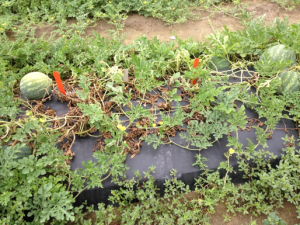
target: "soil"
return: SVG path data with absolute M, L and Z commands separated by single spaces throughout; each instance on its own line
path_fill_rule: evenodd
M 122 33 L 126 35 L 126 38 L 123 44 L 130 44 L 139 36 L 146 36 L 150 39 L 156 36 L 161 41 L 171 41 L 170 37 L 174 35 L 174 33 L 181 39 L 185 39 L 192 37 L 195 42 L 195 40 L 204 41 L 206 36 L 218 30 L 222 30 L 223 26 L 227 26 L 231 31 L 241 30 L 245 27 L 241 24 L 241 20 L 224 14 L 220 12 L 218 13 L 211 13 L 199 7 L 194 11 L 196 14 L 201 13 L 201 18 L 197 20 L 189 20 L 183 24 L 176 24 L 168 26 L 162 20 L 151 17 L 146 17 L 136 14 L 130 14 L 125 22 L 125 26 Z M 290 24 L 297 23 L 299 19 L 300 6 L 295 7 L 292 11 L 288 11 L 282 8 L 279 4 L 270 2 L 270 0 L 247 0 L 242 2 L 248 4 L 247 11 L 249 12 L 255 12 L 255 17 L 257 17 L 265 15 L 265 20 L 267 24 L 273 22 L 276 17 L 282 19 L 288 15 Z M 86 28 L 86 35 L 92 36 L 94 31 L 95 31 L 105 37 L 109 37 L 109 33 L 108 30 L 115 28 L 104 19 L 102 21 L 98 21 L 93 26 Z M 38 27 L 36 31 L 36 37 L 40 37 L 44 34 L 49 34 L 55 28 L 47 26 L 45 27 Z M 222 7 L 224 8 L 231 8 L 234 6 L 229 4 Z M 70 20 L 69 23 L 75 22 L 74 20 Z
M 215 208 L 216 213 L 209 215 L 211 217 L 209 221 L 211 225 L 243 225 L 250 224 L 248 225 L 252 224 L 250 223 L 256 220 L 256 225 L 260 225 L 262 224 L 262 220 L 266 219 L 268 217 L 265 215 L 260 215 L 257 217 L 253 215 L 250 214 L 246 215 L 241 214 L 243 213 L 238 213 L 234 216 L 229 213 L 226 212 L 227 210 L 225 203 L 219 203 Z M 277 211 L 277 216 L 281 218 L 285 221 L 287 225 L 291 225 L 298 224 L 300 223 L 300 219 L 297 219 L 296 207 L 292 204 L 288 202 L 285 201 L 281 209 L 275 210 L 273 211 Z M 226 215 L 230 216 L 231 220 L 227 222 L 224 222 L 224 215 Z
M 258 225 L 262 225 L 263 220 L 267 219 L 267 215 L 261 215 L 257 216 L 257 217 L 251 214 L 245 215 L 241 213 L 237 213 L 236 215 L 232 215 L 231 213 L 227 213 L 227 208 L 225 202 L 219 202 L 215 209 L 215 214 L 209 214 L 208 217 L 210 217 L 209 224 L 214 225 L 249 225 L 253 224 Z M 286 201 L 283 204 L 281 209 L 273 210 L 277 212 L 276 215 L 280 218 L 285 221 L 287 225 L 293 225 L 300 224 L 300 219 L 297 218 L 296 207 L 292 204 Z M 95 213 L 89 213 L 83 218 L 87 219 L 91 219 L 92 223 L 96 225 L 95 220 L 96 222 L 96 217 Z M 197 198 L 195 193 L 196 192 L 192 192 L 185 196 L 189 199 Z M 225 214 L 231 221 L 224 222 Z M 114 211 L 119 217 L 120 215 L 115 207 Z M 111 223 L 111 225 L 118 225 L 121 223 Z M 73 223 L 69 222 L 68 225 L 76 225 Z
M 156 36 L 161 41 L 171 41 L 170 37 L 174 35 L 174 33 L 181 39 L 186 39 L 190 37 L 194 40 L 205 41 L 206 36 L 218 30 L 222 30 L 223 26 L 227 26 L 232 31 L 240 30 L 244 28 L 242 24 L 241 20 L 225 14 L 221 12 L 215 13 L 208 12 L 199 7 L 194 11 L 201 14 L 201 18 L 197 20 L 189 20 L 183 24 L 176 24 L 168 26 L 162 21 L 158 19 L 150 17 L 146 17 L 136 14 L 130 14 L 126 20 L 124 29 L 122 32 L 126 37 L 124 44 L 130 44 L 139 36 L 143 36 L 144 35 L 151 39 Z M 255 12 L 255 17 L 261 16 L 265 15 L 265 20 L 267 24 L 273 22 L 276 17 L 282 19 L 287 16 L 289 17 L 289 23 L 299 23 L 300 6 L 295 7 L 293 10 L 289 11 L 285 10 L 276 3 L 265 0 L 246 0 L 241 3 L 248 3 L 247 12 Z M 256 217 L 253 215 L 244 215 L 239 213 L 235 216 L 228 214 L 232 220 L 228 222 L 224 222 L 224 217 L 227 213 L 226 204 L 221 202 L 215 207 L 216 213 L 211 215 L 210 223 L 218 225 L 225 224 L 235 225 L 248 224 L 252 221 L 256 220 L 258 224 L 262 224 L 261 221 L 267 217 L 263 215 Z M 297 219 L 297 215 L 295 206 L 285 201 L 281 209 L 277 210 L 278 216 L 285 220 L 288 225 L 300 223 L 300 219 Z M 99 21 L 93 26 L 86 28 L 86 35 L 92 36 L 94 31 L 95 31 L 105 37 L 109 37 L 109 33 L 108 30 L 114 27 L 104 20 L 103 21 Z M 36 30 L 36 37 L 40 37 L 44 34 L 49 34 L 55 28 L 47 26 L 45 27 L 38 27 Z M 233 5 L 226 5 L 222 7 L 233 7 Z M 93 215 L 89 218 L 93 219 Z M 71 20 L 70 23 L 75 22 Z M 193 193 L 191 193 L 192 198 Z

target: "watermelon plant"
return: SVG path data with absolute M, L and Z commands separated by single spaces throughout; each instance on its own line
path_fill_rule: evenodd
M 52 87 L 52 80 L 46 75 L 40 72 L 32 72 L 30 73 L 25 75 L 21 80 L 20 85 L 20 89 L 23 95 L 27 98 L 31 100 L 39 100 L 47 96 L 51 93 Z
M 298 177 L 299 154 L 294 154 L 295 146 L 286 149 L 286 157 L 278 171 L 270 167 L 272 174 L 266 174 L 266 167 L 275 156 L 265 150 L 270 132 L 283 117 L 282 111 L 287 109 L 294 122 L 300 122 L 298 84 L 300 75 L 293 70 L 277 76 L 282 80 L 279 90 L 289 94 L 281 96 L 275 95 L 277 85 L 267 88 L 271 83 L 259 72 L 267 69 L 269 62 L 285 67 L 295 64 L 295 53 L 300 53 L 300 24 L 289 25 L 285 22 L 275 23 L 271 26 L 265 26 L 255 20 L 245 24 L 247 29 L 233 33 L 227 28 L 210 39 L 210 43 L 194 42 L 190 40 L 180 40 L 176 35 L 176 42 L 162 43 L 156 38 L 150 40 L 146 37 L 140 37 L 131 44 L 124 46 L 118 33 L 109 40 L 97 34 L 85 38 L 84 31 L 94 18 L 109 18 L 116 27 L 129 10 L 135 10 L 142 14 L 159 18 L 166 18 L 167 22 L 179 22 L 186 19 L 180 13 L 187 9 L 186 1 L 135 1 L 110 1 L 102 3 L 93 0 L 74 8 L 80 2 L 76 0 L 67 3 L 60 1 L 40 5 L 35 1 L 19 1 L 3 2 L 0 10 L 1 32 L 12 30 L 15 41 L 9 39 L 4 32 L 0 37 L 0 91 L 0 139 L 3 144 L 9 138 L 23 142 L 33 141 L 35 154 L 12 161 L 23 147 L 19 144 L 0 149 L 0 224 L 24 224 L 24 216 L 32 216 L 35 224 L 51 220 L 55 225 L 74 221 L 81 209 L 71 205 L 84 189 L 102 187 L 102 183 L 108 176 L 113 176 L 113 181 L 128 188 L 112 192 L 114 201 L 125 207 L 119 208 L 122 216 L 119 222 L 131 224 L 142 222 L 181 224 L 205 223 L 207 217 L 203 212 L 213 211 L 218 200 L 229 200 L 228 209 L 233 212 L 251 210 L 266 213 L 274 206 L 273 195 L 279 203 L 285 195 L 292 202 L 299 205 L 298 194 L 299 180 L 293 178 Z M 226 172 L 224 176 L 206 169 L 206 165 L 201 162 L 201 154 L 197 155 L 197 165 L 205 172 L 205 176 L 196 180 L 196 190 L 200 198 L 182 203 L 173 195 L 165 194 L 165 201 L 168 212 L 156 200 L 157 195 L 154 179 L 146 172 L 148 180 L 138 187 L 136 199 L 144 202 L 135 205 L 131 203 L 134 198 L 135 181 L 124 181 L 127 167 L 123 164 L 127 154 L 136 157 L 144 140 L 155 148 L 161 145 L 176 145 L 184 149 L 198 151 L 205 149 L 227 135 L 229 152 L 225 154 L 226 159 L 219 168 Z M 68 93 L 72 93 L 67 100 L 70 112 L 62 117 L 52 110 L 45 110 L 41 101 L 30 102 L 20 99 L 18 82 L 21 78 L 20 90 L 29 99 L 41 99 L 51 92 L 51 79 L 45 75 L 56 69 L 62 73 Z M 83 169 L 70 170 L 72 147 L 77 136 L 95 136 L 95 131 L 99 132 L 96 149 L 93 155 L 97 162 L 89 161 L 83 163 Z M 249 129 L 245 125 L 250 118 L 245 114 L 245 105 L 253 108 L 260 117 L 266 117 L 264 128 L 256 127 L 257 143 L 250 142 L 243 148 L 237 132 L 241 129 Z M 41 16 L 51 23 L 62 20 L 49 38 L 35 38 L 32 27 L 26 23 L 14 28 L 14 24 L 19 24 L 18 16 L 27 16 L 26 21 L 38 21 Z M 231 183 L 229 174 L 235 172 L 231 164 L 232 156 L 238 161 L 240 170 L 244 171 L 250 182 L 243 187 L 236 187 Z M 173 179 L 166 181 L 167 192 L 181 195 L 186 189 L 172 171 Z M 236 73 L 212 75 L 208 72 L 233 69 L 231 63 L 242 67 L 249 77 L 237 77 Z M 106 210 L 102 204 L 97 215 L 100 222 L 112 223 L 114 217 L 111 206 Z M 190 68 L 189 61 L 202 55 L 212 56 L 209 62 L 204 56 L 198 68 Z M 177 143 L 173 136 L 185 130 L 187 135 L 180 135 L 188 144 Z M 124 84 L 121 70 L 128 67 L 130 79 Z M 249 72 L 247 65 L 262 65 L 258 73 Z M 279 45 L 269 49 L 264 48 L 278 43 L 293 46 L 294 52 Z M 69 25 L 65 19 L 70 16 L 77 17 L 78 23 Z M 30 115 L 20 115 L 20 105 L 30 111 Z M 22 78 L 23 74 L 33 71 L 45 72 Z M 190 86 L 190 79 L 199 78 L 196 85 Z M 204 6 L 222 1 L 204 1 Z M 284 144 L 292 145 L 291 137 L 286 137 L 289 142 Z M 184 100 L 185 106 L 174 102 Z M 229 78 L 235 79 L 235 83 L 228 83 Z M 121 116 L 127 117 L 126 121 L 120 121 Z M 257 58 L 266 50 L 257 64 Z M 245 205 L 238 205 L 240 198 Z M 257 93 L 250 93 L 255 87 Z M 157 107 L 158 99 L 163 100 Z M 243 104 L 238 109 L 237 102 Z M 63 147 L 57 148 L 58 142 Z M 168 204 L 170 197 L 173 204 Z M 281 180 L 288 176 L 289 180 Z

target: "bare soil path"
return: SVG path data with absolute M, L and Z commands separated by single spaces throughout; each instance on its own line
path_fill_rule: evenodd
M 214 32 L 214 30 L 222 30 L 225 25 L 232 31 L 240 30 L 244 28 L 240 19 L 225 15 L 220 12 L 212 14 L 199 7 L 195 12 L 201 14 L 201 18 L 197 20 L 189 20 L 183 24 L 176 24 L 168 26 L 161 20 L 151 17 L 146 17 L 136 14 L 130 14 L 125 22 L 125 26 L 122 33 L 126 35 L 126 38 L 123 44 L 130 44 L 139 36 L 146 36 L 150 39 L 156 36 L 161 41 L 169 41 L 174 32 L 180 39 L 186 39 L 191 37 L 195 40 L 204 41 L 206 36 Z M 241 3 L 248 3 L 247 12 L 255 12 L 255 17 L 261 16 L 265 15 L 265 20 L 268 25 L 271 22 L 276 18 L 284 19 L 288 15 L 290 23 L 297 23 L 300 19 L 300 6 L 295 7 L 295 9 L 288 11 L 279 6 L 277 3 L 273 3 L 269 0 L 246 0 Z M 94 31 L 107 38 L 109 34 L 108 30 L 115 28 L 106 21 L 102 20 L 97 22 L 94 26 L 86 29 L 86 33 L 88 36 L 92 36 Z M 43 33 L 49 33 L 53 31 L 53 27 L 39 27 L 36 31 L 36 37 L 40 37 Z M 229 4 L 222 7 L 232 7 L 234 6 Z M 76 21 L 69 21 L 70 23 Z

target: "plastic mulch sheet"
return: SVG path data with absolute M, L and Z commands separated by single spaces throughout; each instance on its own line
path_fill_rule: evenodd
M 212 145 L 214 146 L 200 151 L 193 151 L 184 149 L 174 144 L 168 145 L 160 145 L 155 149 L 150 145 L 143 141 L 139 153 L 131 159 L 131 154 L 127 155 L 126 163 L 130 169 L 127 172 L 127 179 L 134 177 L 134 171 L 139 170 L 142 175 L 153 164 L 156 168 L 153 175 L 156 179 L 161 196 L 164 192 L 164 188 L 163 184 L 165 180 L 170 178 L 170 170 L 176 169 L 178 178 L 193 189 L 195 183 L 195 179 L 202 175 L 200 168 L 196 166 L 192 166 L 196 161 L 196 155 L 199 154 L 209 160 L 206 163 L 208 169 L 217 170 L 221 162 L 226 160 L 224 153 L 228 152 L 227 142 L 227 136 L 224 136 Z M 295 127 L 295 123 L 291 120 L 285 119 L 281 119 L 278 123 L 271 137 L 267 142 L 268 146 L 265 150 L 273 153 L 277 156 L 276 160 L 271 161 L 273 167 L 279 162 L 284 146 L 282 138 L 287 134 L 298 137 L 298 133 Z M 75 154 L 71 164 L 71 169 L 74 170 L 83 167 L 81 162 L 91 160 L 96 162 L 93 152 L 97 137 L 76 137 L 72 150 Z M 99 203 L 111 204 L 108 200 L 111 190 L 118 189 L 118 185 L 111 182 L 112 180 L 108 179 L 103 182 L 103 188 L 97 188 L 87 189 L 80 194 L 76 200 L 76 205 L 80 205 L 87 200 L 87 205 L 96 205 Z M 257 143 L 255 129 L 248 123 L 249 129 L 238 131 L 238 135 L 239 141 L 243 143 L 243 147 L 247 146 L 248 142 L 247 138 L 251 140 L 254 144 Z M 62 115 L 68 112 L 67 103 L 61 103 L 53 95 L 52 100 L 44 102 L 44 105 L 48 106 L 52 109 L 55 109 L 58 115 Z M 237 160 L 234 155 L 230 158 L 230 162 L 234 169 L 234 173 L 229 174 L 233 183 L 242 183 L 248 181 L 243 178 L 243 173 L 238 170 Z M 252 126 L 257 126 L 254 119 L 258 119 L 258 115 L 252 110 L 246 108 L 246 113 L 249 118 L 254 118 Z M 180 145 L 185 146 L 186 144 L 185 139 L 182 139 L 177 131 L 176 136 L 170 138 Z M 247 75 L 244 71 L 243 77 L 240 72 L 235 74 L 238 76 L 242 76 L 241 80 Z M 230 82 L 239 82 L 239 79 L 230 78 Z M 221 175 L 225 175 L 225 170 L 220 172 Z M 241 102 L 235 102 L 239 108 Z M 180 105 L 186 105 L 186 102 L 181 102 Z M 155 104 L 163 101 L 161 98 Z M 259 121 L 265 121 L 262 117 Z M 138 102 L 131 102 L 136 105 Z M 97 131 L 94 135 L 100 134 Z M 233 136 L 236 134 L 230 134 Z

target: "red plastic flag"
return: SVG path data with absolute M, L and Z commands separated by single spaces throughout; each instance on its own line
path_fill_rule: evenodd
M 193 68 L 197 68 L 199 63 L 199 58 L 196 58 L 194 61 L 194 63 Z M 197 80 L 197 78 L 193 80 L 192 83 L 194 86 L 196 84 Z
M 66 95 L 61 79 L 59 73 L 56 71 L 54 71 L 53 74 L 58 87 L 59 91 L 66 96 Z

